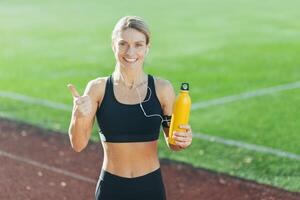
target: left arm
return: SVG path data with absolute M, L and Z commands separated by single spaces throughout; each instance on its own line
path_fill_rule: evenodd
M 164 115 L 172 116 L 173 107 L 176 97 L 172 84 L 169 81 L 158 78 L 156 80 L 157 95 L 161 104 L 163 112 L 163 116 Z M 181 125 L 180 129 L 181 128 L 187 130 L 184 132 L 174 132 L 173 137 L 176 142 L 176 145 L 171 144 L 168 142 L 169 134 L 169 128 L 163 126 L 163 130 L 166 143 L 169 148 L 174 151 L 179 151 L 184 149 L 191 145 L 192 139 L 192 134 L 190 125 Z

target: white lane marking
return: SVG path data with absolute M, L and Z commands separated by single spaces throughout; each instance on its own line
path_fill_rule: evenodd
M 0 150 L 0 156 L 8 157 L 9 158 L 16 161 L 24 162 L 28 164 L 42 168 L 50 171 L 62 174 L 66 176 L 67 176 L 83 181 L 90 183 L 96 183 L 96 181 L 90 178 L 70 172 L 66 170 L 58 168 L 32 160 L 27 158 L 11 154 L 2 150 Z
M 274 93 L 286 90 L 288 90 L 300 88 L 300 81 L 296 82 L 265 88 L 260 89 L 235 95 L 227 96 L 221 98 L 209 100 L 207 101 L 199 102 L 192 104 L 192 108 L 190 109 L 194 110 L 206 108 L 211 106 L 220 105 L 236 101 L 247 99 Z M 72 107 L 69 105 L 48 100 L 37 98 L 31 97 L 24 95 L 12 92 L 10 92 L 0 91 L 0 97 L 5 98 L 9 98 L 15 100 L 21 101 L 26 103 L 39 105 L 65 111 L 71 111 Z
M 224 97 L 218 99 L 210 100 L 202 102 L 194 103 L 192 106 L 192 110 L 200 109 L 202 108 L 206 108 L 210 106 L 219 105 L 236 101 L 255 97 L 273 93 L 293 89 L 300 88 L 300 81 L 291 83 L 275 86 L 267 88 L 264 88 L 249 92 L 241 93 L 241 94 Z M 196 138 L 205 139 L 209 141 L 214 137 L 216 142 L 231 146 L 235 146 L 246 149 L 261 152 L 289 158 L 299 160 L 299 155 L 290 153 L 275 149 L 261 146 L 244 143 L 243 142 L 224 139 L 219 137 L 201 134 L 198 135 L 194 134 Z M 9 98 L 27 103 L 37 104 L 56 109 L 60 110 L 69 111 L 72 109 L 71 106 L 64 104 L 36 98 L 26 96 L 15 93 L 9 92 L 0 92 L 0 97 L 4 97 Z
M 206 108 L 211 106 L 220 105 L 236 101 L 252 98 L 265 95 L 274 93 L 286 90 L 288 90 L 300 88 L 300 81 L 296 82 L 291 83 L 275 86 L 256 90 L 235 95 L 227 96 L 221 98 L 209 100 L 208 101 L 198 102 L 193 104 L 191 109 L 194 110 Z
M 23 101 L 21 102 L 32 104 L 39 105 L 43 106 L 60 110 L 69 111 L 71 111 L 72 107 L 70 105 L 62 104 L 64 103 L 59 103 L 48 100 L 36 98 L 12 92 L 10 92 L 0 91 L 0 97 L 5 98 L 14 99 L 12 100 Z
M 193 133 L 193 137 L 211 142 L 214 142 L 230 146 L 233 146 L 245 149 L 252 151 L 256 151 L 262 153 L 270 154 L 275 155 L 281 157 L 287 158 L 300 161 L 300 155 L 284 151 L 281 150 L 268 147 L 251 144 L 239 141 L 227 139 L 221 137 L 208 135 L 209 134 L 197 133 Z

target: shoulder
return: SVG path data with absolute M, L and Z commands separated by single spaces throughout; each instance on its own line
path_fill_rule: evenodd
M 164 79 L 160 77 L 153 77 L 154 79 L 156 90 L 158 90 L 158 92 L 171 92 L 173 91 L 173 87 L 171 82 L 168 80 Z
M 154 77 L 155 86 L 157 95 L 159 100 L 162 105 L 163 106 L 167 104 L 173 103 L 173 102 L 175 98 L 175 92 L 172 83 L 168 80 L 164 79 L 160 77 Z
M 109 77 L 99 77 L 94 79 L 93 79 L 88 82 L 85 90 L 84 95 L 89 95 L 91 98 L 96 100 L 97 101 L 101 100 L 104 94 L 105 90 L 106 82 L 108 78 Z
M 97 90 L 98 92 L 100 88 L 101 91 L 101 89 L 105 89 L 106 81 L 108 77 L 100 77 L 93 79 L 89 81 L 86 87 L 86 90 L 87 88 L 89 92 L 91 90 Z

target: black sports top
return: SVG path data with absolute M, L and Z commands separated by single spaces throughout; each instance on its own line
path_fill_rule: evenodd
M 161 122 L 161 118 L 159 116 L 147 117 L 144 114 L 139 104 L 125 104 L 118 102 L 114 95 L 113 84 L 113 77 L 111 76 L 107 79 L 104 96 L 102 101 L 96 112 L 97 121 L 100 129 L 99 133 L 102 141 L 113 142 L 141 142 L 157 140 L 159 136 Z M 162 116 L 162 110 L 161 105 L 156 95 L 154 81 L 153 77 L 150 75 L 148 75 L 148 85 L 146 97 L 143 101 L 146 101 L 142 105 L 147 115 L 158 114 Z M 149 87 L 151 90 L 150 92 Z

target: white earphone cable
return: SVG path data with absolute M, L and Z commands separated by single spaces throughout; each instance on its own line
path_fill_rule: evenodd
M 142 103 L 144 103 L 150 100 L 152 93 L 152 91 L 150 87 L 148 85 L 147 87 L 147 91 L 149 88 L 149 96 L 146 100 L 142 101 L 141 96 L 137 88 L 135 88 L 139 97 L 140 107 L 143 112 L 143 113 L 147 118 L 154 117 L 160 117 L 161 119 L 161 125 L 164 121 L 169 122 L 169 120 L 164 120 L 162 116 L 159 114 L 152 114 L 148 115 L 145 111 L 143 107 Z
M 139 99 L 139 104 L 142 111 L 145 117 L 149 118 L 152 117 L 160 117 L 161 119 L 161 125 L 164 122 L 169 122 L 171 121 L 167 119 L 163 119 L 163 117 L 159 114 L 150 114 L 148 115 L 145 111 L 143 107 L 142 103 L 145 103 L 149 101 L 151 97 L 152 93 L 152 92 L 151 88 L 147 85 L 147 91 L 148 91 L 149 88 L 149 96 L 146 100 L 142 101 L 142 99 L 140 93 L 137 86 L 136 88 L 135 86 L 135 89 L 137 92 Z M 119 71 L 120 75 L 126 85 L 126 82 L 121 71 Z M 139 86 L 141 86 L 140 84 Z M 147 96 L 147 92 L 146 93 Z

